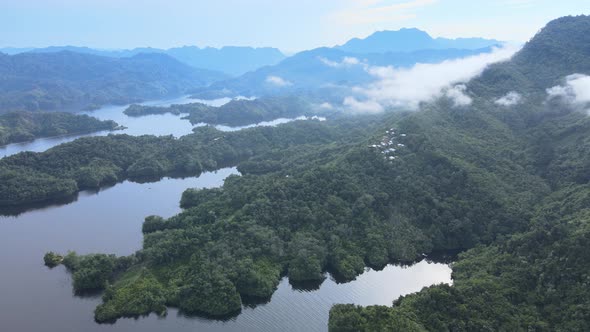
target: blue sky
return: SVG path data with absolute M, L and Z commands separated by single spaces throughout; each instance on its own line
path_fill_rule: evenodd
M 364 37 L 378 30 L 398 29 L 404 27 L 416 27 L 427 31 L 433 36 L 456 37 L 470 37 L 477 36 L 515 41 L 526 41 L 551 19 L 566 15 L 590 14 L 590 5 L 587 0 L 296 0 L 42 0 L 0 0 L 0 46 L 26 47 L 30 46 L 71 45 L 105 48 L 127 48 L 147 46 L 166 48 L 185 45 L 210 46 L 217 47 L 225 45 L 271 46 L 290 52 L 342 43 L 353 37 Z

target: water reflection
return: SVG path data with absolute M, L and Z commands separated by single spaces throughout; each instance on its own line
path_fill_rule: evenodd
M 141 228 L 144 217 L 155 214 L 168 217 L 180 212 L 179 201 L 182 192 L 189 187 L 219 187 L 227 176 L 238 173 L 234 167 L 211 173 L 203 173 L 199 178 L 165 179 L 156 183 L 139 184 L 128 181 L 98 192 L 82 192 L 76 202 L 68 205 L 26 212 L 16 217 L 0 217 L 0 264 L 3 268 L 0 277 L 0 330 L 5 331 L 272 331 L 326 331 L 329 308 L 335 303 L 376 304 L 390 305 L 398 296 L 419 290 L 434 283 L 450 282 L 450 269 L 447 264 L 431 263 L 426 260 L 409 267 L 389 265 L 379 272 L 370 269 L 350 283 L 339 284 L 330 275 L 321 283 L 312 288 L 293 287 L 284 277 L 270 300 L 247 301 L 240 315 L 225 321 L 211 320 L 199 317 L 186 317 L 175 309 L 170 309 L 166 318 L 160 318 L 154 315 L 137 319 L 119 319 L 115 325 L 98 325 L 93 320 L 93 309 L 101 302 L 98 296 L 83 297 L 73 296 L 71 278 L 62 266 L 50 270 L 43 266 L 43 254 L 48 251 L 65 252 L 71 249 L 83 254 L 98 252 L 128 255 L 141 248 L 142 239 Z
M 0 147 L 0 159 L 23 151 L 42 152 L 61 144 L 73 141 L 81 137 L 96 136 L 105 136 L 112 133 L 117 134 L 126 134 L 134 136 L 149 135 L 164 136 L 171 135 L 178 137 L 191 134 L 195 127 L 208 125 L 204 123 L 193 126 L 187 119 L 182 119 L 183 115 L 175 115 L 170 113 L 160 114 L 153 114 L 137 117 L 127 116 L 124 112 L 129 105 L 123 106 L 106 106 L 96 110 L 84 113 L 102 120 L 113 120 L 123 127 L 123 130 L 111 131 L 102 131 L 88 134 L 72 135 L 42 138 L 27 142 L 15 143 Z M 178 98 L 153 101 L 142 103 L 142 105 L 167 107 L 176 104 L 201 103 L 217 107 L 221 106 L 235 99 L 254 99 L 242 97 L 208 100 L 192 99 L 187 96 Z M 325 121 L 325 118 L 314 116 L 309 117 L 302 116 L 295 118 L 282 118 L 244 126 L 234 127 L 219 125 L 214 126 L 219 130 L 229 132 L 260 126 L 274 126 L 298 120 L 312 120 Z
M 123 134 L 127 134 L 136 136 L 143 135 L 173 135 L 177 137 L 192 133 L 193 127 L 188 120 L 181 119 L 181 116 L 170 114 L 161 114 L 138 117 L 130 117 L 122 113 L 129 105 L 119 106 L 110 105 L 93 111 L 83 112 L 83 114 L 87 114 L 102 120 L 114 120 L 120 125 L 126 127 L 126 130 L 110 131 L 102 131 L 89 134 L 71 135 L 37 139 L 33 141 L 19 143 L 15 143 L 0 147 L 0 157 L 9 156 L 24 151 L 41 152 L 63 143 L 70 142 L 80 137 L 95 136 L 104 136 L 110 133 Z M 165 107 L 174 104 L 183 104 L 199 102 L 213 106 L 220 106 L 232 100 L 231 98 L 226 98 L 211 100 L 197 100 L 186 96 L 178 98 L 159 100 L 142 103 L 144 105 L 157 106 L 161 106 Z
M 166 178 L 156 183 L 136 183 L 128 181 L 95 192 L 85 191 L 66 202 L 57 202 L 15 212 L 12 216 L 0 217 L 0 320 L 0 331 L 278 331 L 326 331 L 330 306 L 337 303 L 353 303 L 361 305 L 390 305 L 398 296 L 418 291 L 423 287 L 438 283 L 451 283 L 449 265 L 425 260 L 411 266 L 387 266 L 380 271 L 368 269 L 354 281 L 340 284 L 329 273 L 324 281 L 312 284 L 291 284 L 287 278 L 282 279 L 277 290 L 270 299 L 246 299 L 241 314 L 224 321 L 185 316 L 176 309 L 170 309 L 166 319 L 151 315 L 138 319 L 119 319 L 115 325 L 97 325 L 93 319 L 93 310 L 100 302 L 100 295 L 79 297 L 72 293 L 71 278 L 62 266 L 50 270 L 43 266 L 43 254 L 48 251 L 65 252 L 74 250 L 81 254 L 94 253 L 113 253 L 119 255 L 128 255 L 141 248 L 142 239 L 141 226 L 145 217 L 154 214 L 169 217 L 180 212 L 179 201 L 182 191 L 192 187 L 203 188 L 220 187 L 228 175 L 239 174 L 234 167 L 204 174 L 197 178 L 177 179 Z M 189 122 L 171 114 L 131 118 L 123 114 L 124 106 L 109 106 L 91 113 L 102 119 L 112 119 L 129 128 L 124 133 L 135 135 L 147 134 L 180 136 L 192 132 L 192 127 Z M 31 142 L 10 145 L 0 149 L 0 157 L 23 151 L 43 151 L 53 146 L 76 139 L 81 136 L 41 139 Z M 196 101 L 182 98 L 172 100 L 152 102 L 147 104 L 161 106 Z M 256 125 L 277 125 L 294 119 L 278 119 Z M 232 131 L 256 126 L 255 125 L 236 128 L 217 126 L 221 130 Z M 230 100 L 209 101 L 217 106 Z M 103 132 L 92 135 L 107 135 Z

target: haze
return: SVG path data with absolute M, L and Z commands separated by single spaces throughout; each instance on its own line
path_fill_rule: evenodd
M 416 27 L 427 31 L 435 37 L 481 37 L 512 41 L 526 41 L 546 23 L 555 17 L 580 13 L 580 1 L 522 0 L 477 1 L 463 0 L 307 0 L 291 1 L 253 0 L 249 1 L 235 0 L 204 1 L 174 0 L 169 1 L 151 0 L 142 1 L 136 0 L 30 0 L 12 1 L 2 0 L 0 17 L 0 47 L 43 47 L 53 45 L 73 45 L 100 48 L 130 48 L 147 46 L 165 48 L 186 45 L 218 47 L 228 45 L 277 47 L 288 53 L 323 46 L 341 44 L 353 37 L 365 37 L 377 30 L 396 30 L 403 27 Z

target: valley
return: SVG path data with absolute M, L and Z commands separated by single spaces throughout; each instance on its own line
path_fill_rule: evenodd
M 587 249 L 590 233 L 590 16 L 564 16 L 550 21 L 523 45 L 510 45 L 497 38 L 447 38 L 429 34 L 416 28 L 372 32 L 365 37 L 288 54 L 272 47 L 210 47 L 184 46 L 108 49 L 68 46 L 2 48 L 0 52 L 0 265 L 0 330 L 174 331 L 582 331 L 590 329 L 590 256 Z M 357 3 L 329 19 L 335 24 L 338 19 L 374 15 L 377 10 L 408 12 L 417 5 L 409 2 L 386 6 L 383 1 Z M 419 5 L 450 6 L 442 1 Z

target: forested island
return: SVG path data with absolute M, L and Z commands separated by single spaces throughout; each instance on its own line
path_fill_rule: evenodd
M 0 160 L 0 206 L 23 206 L 29 204 L 63 199 L 71 196 L 84 189 L 95 189 L 131 178 L 138 181 L 156 180 L 164 176 L 194 176 L 203 172 L 231 166 L 256 154 L 273 149 L 282 149 L 294 144 L 304 144 L 327 141 L 334 138 L 332 131 L 324 127 L 317 121 L 300 121 L 291 126 L 254 128 L 230 133 L 222 132 L 208 126 L 197 128 L 194 133 L 177 139 L 172 136 L 147 136 L 111 135 L 104 137 L 88 137 L 58 146 L 41 153 L 23 152 Z
M 466 89 L 474 103 L 461 107 L 444 97 L 423 106 L 419 112 L 402 112 L 320 122 L 296 122 L 275 128 L 258 128 L 229 134 L 206 127 L 182 138 L 113 136 L 82 139 L 39 154 L 25 153 L 0 160 L 2 195 L 17 204 L 75 189 L 86 181 L 93 185 L 135 176 L 160 176 L 178 171 L 198 172 L 236 163 L 242 175 L 229 177 L 221 189 L 187 190 L 180 199 L 183 212 L 171 218 L 147 217 L 143 225 L 144 247 L 131 256 L 47 254 L 48 265 L 63 264 L 73 273 L 74 291 L 104 290 L 103 302 L 95 311 L 95 321 L 102 323 L 153 313 L 164 315 L 167 307 L 177 307 L 184 313 L 220 318 L 237 314 L 250 298 L 270 298 L 283 274 L 293 281 L 323 280 L 326 270 L 344 280 L 353 280 L 367 265 L 378 268 L 392 262 L 407 262 L 436 251 L 464 250 L 454 267 L 454 286 L 435 286 L 397 300 L 392 307 L 335 306 L 330 314 L 331 331 L 414 330 L 590 330 L 588 278 L 590 255 L 584 250 L 589 238 L 590 119 L 578 106 L 559 99 L 547 100 L 548 89 L 565 84 L 566 76 L 589 72 L 590 17 L 565 17 L 549 24 L 510 61 L 494 65 L 468 84 Z M 512 91 L 522 97 L 516 102 L 497 102 Z M 28 185 L 45 191 L 31 196 Z M 395 143 L 398 149 L 374 148 Z
M 295 118 L 299 116 L 313 116 L 319 113 L 326 115 L 327 110 L 321 110 L 311 102 L 308 98 L 301 96 L 285 96 L 283 97 L 267 97 L 253 100 L 245 99 L 235 99 L 219 107 L 210 106 L 200 103 L 193 103 L 181 105 L 172 105 L 168 107 L 136 105 L 136 104 L 130 106 L 123 112 L 127 115 L 132 116 L 140 116 L 169 113 L 177 115 L 186 114 L 185 118 L 189 120 L 192 124 L 203 124 L 237 126 L 243 126 L 255 123 L 274 120 L 280 118 Z
M 118 128 L 118 124 L 112 120 L 102 121 L 90 116 L 60 112 L 46 112 L 48 113 L 18 111 L 4 114 L 0 114 L 0 146 L 12 143 L 28 141 L 38 138 L 47 137 L 76 134 L 82 134 L 108 130 L 114 130 Z

